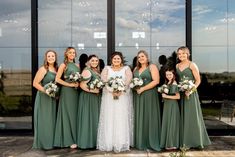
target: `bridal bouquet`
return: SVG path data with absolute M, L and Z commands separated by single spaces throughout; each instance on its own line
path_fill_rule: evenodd
M 125 84 L 121 76 L 120 77 L 118 76 L 114 77 L 116 78 L 111 77 L 107 83 L 107 89 L 112 92 L 114 93 L 125 92 Z M 113 100 L 114 98 L 115 100 L 118 99 L 118 96 L 113 96 Z
M 44 86 L 45 91 L 48 96 L 55 98 L 59 90 L 59 88 L 54 82 L 50 82 Z
M 92 90 L 96 88 L 98 89 L 102 89 L 104 86 L 105 84 L 101 81 L 103 80 L 97 79 L 94 80 L 89 82 L 88 85 L 89 90 Z
M 134 78 L 131 80 L 130 87 L 131 88 L 135 88 L 136 89 L 140 88 L 143 84 L 143 80 L 140 78 Z
M 179 82 L 178 88 L 179 86 L 179 91 L 186 92 L 186 91 L 189 92 L 189 95 L 193 93 L 195 90 L 196 92 L 196 87 L 193 80 L 189 80 L 188 78 L 184 76 L 181 82 Z
M 65 78 L 67 78 L 72 82 L 77 82 L 82 80 L 82 77 L 80 73 L 78 72 L 73 72 L 75 73 L 71 73 L 69 76 L 65 76 Z
M 168 86 L 165 84 L 164 84 L 160 87 L 158 87 L 158 91 L 159 93 L 163 93 L 168 94 L 169 92 Z

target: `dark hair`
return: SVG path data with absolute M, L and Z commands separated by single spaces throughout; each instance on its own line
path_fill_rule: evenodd
M 137 54 L 137 65 L 136 63 L 137 69 L 140 69 L 141 67 L 141 65 L 138 60 L 138 55 L 142 53 L 145 55 L 148 61 L 147 64 L 148 66 L 150 64 L 148 56 L 148 53 L 144 50 L 140 50 Z
M 165 71 L 165 75 L 166 74 L 167 71 L 169 71 L 173 73 L 173 78 L 170 83 L 171 84 L 173 84 L 174 81 L 176 81 L 176 73 L 174 69 L 172 68 L 166 68 Z M 166 77 L 167 76 L 165 76 L 165 81 L 167 85 L 169 81 Z
M 99 59 L 100 69 L 101 72 L 104 68 L 105 66 L 105 64 L 103 59 Z
M 160 55 L 162 56 L 159 56 L 158 60 L 159 64 L 164 65 L 167 63 L 167 57 L 164 55 Z
M 54 67 L 57 72 L 58 67 L 57 58 L 57 53 L 53 50 L 48 50 L 45 52 L 44 59 L 44 64 L 43 65 L 46 70 L 48 70 L 49 66 L 48 62 L 47 61 L 47 55 L 49 52 L 53 52 L 55 54 L 55 58 Z
M 79 60 L 80 67 L 81 71 L 86 67 L 86 63 L 88 60 L 88 55 L 84 53 L 80 55 Z
M 131 70 L 133 71 L 135 68 L 137 64 L 137 56 L 136 56 L 133 58 Z
M 112 53 L 111 56 L 110 64 L 112 64 L 113 57 L 114 58 L 117 54 L 121 59 L 121 65 L 124 65 L 125 61 L 122 53 L 118 51 L 116 51 Z
M 86 66 L 90 68 L 91 68 L 89 64 L 88 63 L 93 57 L 98 59 L 98 62 L 99 60 L 99 59 L 97 55 L 96 55 L 93 54 L 89 56 L 87 60 Z M 99 62 L 98 63 L 98 64 L 96 68 L 97 72 L 100 73 L 100 69 Z
M 64 53 L 64 63 L 67 67 L 68 61 L 67 54 L 66 54 L 70 49 L 74 49 L 75 51 L 75 56 L 77 56 L 77 53 L 75 48 L 73 47 L 67 47 Z M 73 61 L 75 64 L 75 59 Z

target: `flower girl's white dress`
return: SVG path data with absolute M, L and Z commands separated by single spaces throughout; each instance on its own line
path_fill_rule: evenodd
M 110 151 L 114 150 L 116 152 L 124 151 L 129 150 L 130 146 L 133 145 L 133 111 L 132 94 L 129 88 L 129 84 L 132 78 L 132 72 L 128 66 L 124 66 L 121 70 L 117 71 L 113 71 L 110 66 L 106 66 L 102 72 L 101 77 L 103 81 L 107 82 L 111 77 L 122 76 L 123 79 L 126 85 L 126 92 L 121 95 L 117 100 L 114 100 L 111 92 L 105 87 L 103 90 L 101 104 L 99 123 L 98 130 L 97 145 L 97 149 L 104 151 Z

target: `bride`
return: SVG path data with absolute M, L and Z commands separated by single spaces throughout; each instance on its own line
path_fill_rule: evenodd
M 112 65 L 110 66 L 106 66 L 102 72 L 101 77 L 104 82 L 107 82 L 111 77 L 115 78 L 117 76 L 121 76 L 125 83 L 126 91 L 124 92 L 114 93 L 110 91 L 105 87 L 103 90 L 101 104 L 100 116 L 98 130 L 97 145 L 97 149 L 104 151 L 110 151 L 114 150 L 116 152 L 125 151 L 129 149 L 133 144 L 133 111 L 132 94 L 129 88 L 129 85 L 132 78 L 132 72 L 128 66 L 123 66 L 124 61 L 123 56 L 121 52 L 114 52 L 111 57 L 111 61 Z M 118 99 L 113 99 L 113 97 L 118 97 Z

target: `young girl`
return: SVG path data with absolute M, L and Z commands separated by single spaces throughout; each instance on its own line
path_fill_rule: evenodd
M 57 56 L 56 52 L 52 50 L 48 50 L 45 54 L 44 61 L 44 65 L 39 68 L 33 81 L 33 86 L 38 90 L 35 101 L 34 110 L 34 137 L 33 148 L 46 149 L 52 149 L 53 147 L 54 134 L 56 118 L 56 100 L 48 95 L 46 93 L 44 86 L 50 82 L 54 82 L 55 80 L 56 73 L 57 69 Z
M 176 77 L 174 70 L 167 69 L 165 73 L 167 88 L 169 89 L 168 93 L 162 93 L 163 100 L 164 102 L 163 117 L 162 121 L 161 140 L 161 148 L 164 148 L 168 150 L 175 149 L 179 148 L 179 140 L 180 120 L 180 113 L 177 99 L 180 99 L 180 95 L 179 93 L 177 84 L 175 80 L 175 75 Z

